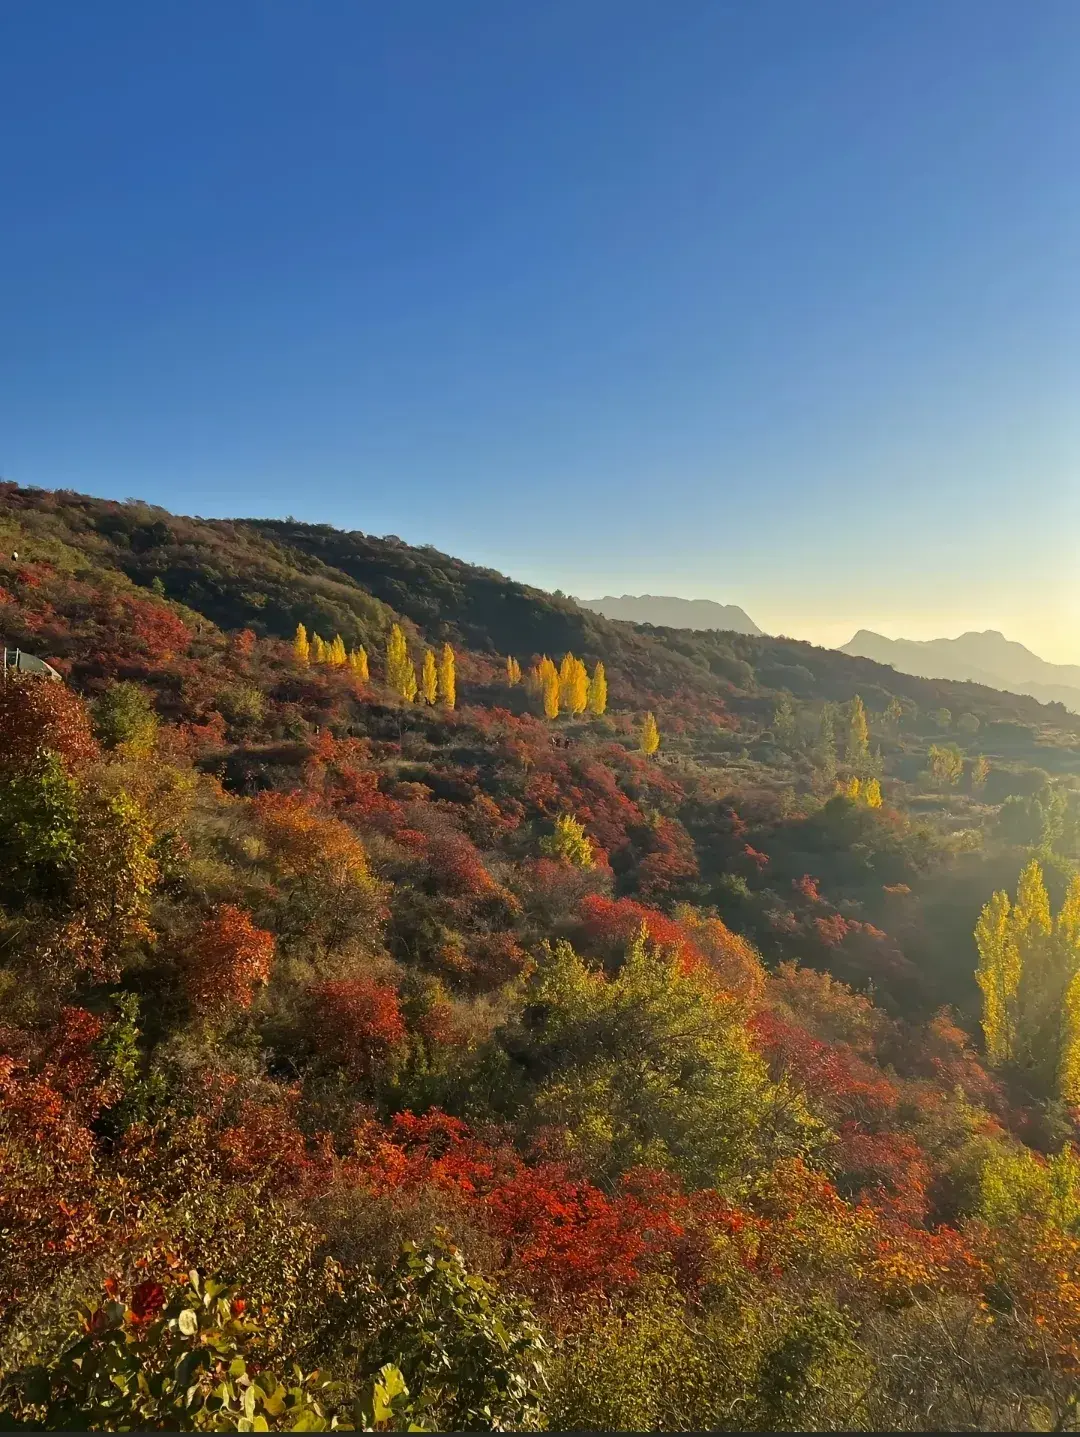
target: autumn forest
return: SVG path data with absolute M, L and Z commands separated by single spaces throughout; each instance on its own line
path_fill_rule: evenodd
M 0 1425 L 6 1430 L 1077 1430 L 1080 1381 L 1080 718 L 1063 707 L 962 682 L 927 680 L 794 640 L 621 623 L 425 547 L 287 520 L 203 521 L 150 507 L 0 485 L 0 1085 Z M 22 653 L 47 662 L 57 677 L 20 668 Z

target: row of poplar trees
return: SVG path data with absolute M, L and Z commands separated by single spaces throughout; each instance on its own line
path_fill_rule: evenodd
M 401 626 L 395 623 L 390 629 L 384 658 L 385 682 L 404 702 L 415 702 L 419 697 L 431 706 L 439 703 L 452 710 L 456 703 L 455 653 L 450 643 L 443 644 L 438 659 L 430 648 L 424 651 L 419 676 Z M 607 681 L 603 661 L 597 661 L 590 676 L 583 662 L 568 651 L 558 668 L 546 654 L 530 672 L 529 680 L 541 696 L 545 716 L 553 722 L 562 711 L 577 716 L 587 711 L 598 717 L 605 713 L 607 705 Z M 301 665 L 319 664 L 335 667 L 349 667 L 363 683 L 369 680 L 369 659 L 364 646 L 348 652 L 340 635 L 327 644 L 317 633 L 309 636 L 304 624 L 298 624 L 293 643 L 294 656 Z M 645 715 L 640 747 L 649 756 L 659 747 L 660 735 L 652 713 Z M 511 656 L 506 661 L 507 681 L 513 686 L 523 681 L 521 664 Z
M 545 715 L 550 720 L 554 720 L 563 711 L 575 716 L 588 711 L 598 717 L 605 712 L 607 704 L 607 682 L 603 663 L 598 660 L 590 677 L 584 663 L 568 651 L 558 668 L 546 654 L 530 672 L 529 679 L 532 685 L 540 694 Z M 516 659 L 508 658 L 507 663 L 507 678 L 512 686 L 522 680 L 522 671 Z
M 456 665 L 454 649 L 448 643 L 443 644 L 438 659 L 430 648 L 424 651 L 419 674 L 409 651 L 407 639 L 399 624 L 393 624 L 389 632 L 384 658 L 385 682 L 404 702 L 413 702 L 420 698 L 431 706 L 439 703 L 452 710 L 456 703 Z M 294 657 L 304 666 L 314 663 L 337 667 L 348 666 L 363 683 L 369 681 L 369 663 L 366 649 L 362 646 L 348 652 L 339 634 L 328 644 L 316 633 L 309 637 L 304 625 L 298 624 L 293 643 Z

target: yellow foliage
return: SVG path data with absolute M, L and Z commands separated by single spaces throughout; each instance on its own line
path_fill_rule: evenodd
M 882 794 L 879 779 L 871 778 L 865 783 L 863 795 L 866 805 L 870 808 L 880 808 L 882 804 Z
M 607 705 L 607 686 L 605 669 L 602 661 L 598 661 L 588 685 L 588 692 L 587 705 L 590 712 L 597 716 L 601 716 L 605 713 Z
M 365 648 L 361 646 L 349 654 L 348 659 L 349 667 L 359 681 L 366 683 L 369 679 L 369 671 L 368 656 Z
M 521 681 L 522 673 L 520 665 L 516 658 L 512 656 L 508 656 L 506 662 L 507 681 L 511 686 L 515 686 Z
M 327 661 L 331 666 L 342 667 L 347 663 L 347 655 L 344 643 L 340 635 L 336 635 L 327 650 Z
M 640 747 L 642 752 L 647 755 L 651 755 L 657 751 L 660 743 L 660 735 L 653 713 L 647 712 L 644 719 L 640 741 Z
M 328 647 L 317 633 L 312 636 L 311 647 L 312 659 L 317 664 L 324 664 L 328 662 Z
M 456 662 L 454 650 L 449 643 L 444 643 L 441 652 L 438 677 L 441 700 L 444 706 L 452 711 L 456 705 Z
M 541 660 L 536 672 L 541 689 L 544 713 L 550 721 L 558 717 L 560 709 L 560 684 L 559 673 L 550 659 L 545 655 Z
M 559 690 L 560 704 L 574 716 L 585 711 L 588 700 L 589 679 L 584 664 L 571 653 L 567 653 L 564 657 L 559 672 Z
M 299 664 L 306 665 L 310 662 L 310 652 L 311 648 L 305 626 L 300 622 L 297 627 L 293 643 L 293 655 Z
M 568 813 L 557 817 L 553 834 L 541 840 L 541 849 L 547 855 L 582 868 L 592 868 L 594 861 L 592 841 L 585 834 L 584 825 Z
M 424 653 L 420 685 L 422 694 L 426 702 L 430 705 L 434 705 L 438 695 L 438 680 L 434 653 L 428 648 Z

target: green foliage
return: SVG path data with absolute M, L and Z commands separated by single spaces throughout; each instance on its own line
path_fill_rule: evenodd
M 1051 1223 L 1067 1232 L 1080 1233 L 1080 1157 L 1071 1146 L 1063 1146 L 1059 1152 L 1047 1161 L 1028 1150 L 998 1151 L 988 1158 L 982 1169 L 978 1211 L 980 1217 L 995 1227 L 1007 1228 L 1029 1219 Z
M 806 1149 L 818 1136 L 815 1125 L 794 1094 L 783 1094 L 769 1081 L 763 1061 L 753 1050 L 736 1004 L 723 1000 L 699 975 L 682 973 L 676 957 L 650 945 L 642 934 L 632 943 L 618 973 L 610 978 L 589 968 L 567 942 L 548 947 L 526 989 L 521 1023 L 503 1035 L 504 1049 L 524 1083 L 524 1102 L 536 1126 L 559 1125 L 571 1148 L 594 1176 L 606 1180 L 641 1164 L 675 1170 L 693 1185 L 731 1185 L 755 1163 L 775 1154 Z
M 152 750 L 158 729 L 158 718 L 146 690 L 135 682 L 121 681 L 112 684 L 92 705 L 95 734 L 106 748 L 116 748 L 122 744 L 144 753 Z
M 393 1360 L 416 1397 L 416 1408 L 437 1431 L 524 1430 L 540 1425 L 545 1384 L 543 1364 L 547 1346 L 525 1302 L 504 1296 L 490 1280 L 469 1272 L 461 1252 L 441 1233 L 425 1247 L 406 1242 L 399 1261 L 386 1280 L 364 1291 L 364 1319 L 374 1331 L 359 1356 L 363 1370 Z
M 244 1306 L 229 1286 L 191 1272 L 189 1286 L 169 1296 L 159 1283 L 145 1282 L 132 1293 L 130 1304 L 115 1299 L 78 1308 L 79 1325 L 59 1353 L 45 1363 L 8 1374 L 0 1388 L 0 1400 L 7 1409 L 0 1417 L 8 1430 L 119 1430 L 164 1428 L 185 1431 L 326 1430 L 331 1424 L 329 1413 L 340 1392 L 323 1374 L 295 1372 L 289 1386 L 268 1367 L 251 1373 L 246 1358 L 248 1346 L 260 1328 L 243 1316 Z
M 5 905 L 22 905 L 32 898 L 53 902 L 67 894 L 79 848 L 79 787 L 54 754 L 45 753 L 26 770 L 0 775 L 0 896 Z

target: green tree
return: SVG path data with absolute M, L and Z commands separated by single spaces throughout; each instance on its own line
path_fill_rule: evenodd
M 724 1185 L 769 1155 L 802 1150 L 819 1132 L 796 1095 L 774 1087 L 743 1023 L 740 1005 L 725 996 L 702 973 L 683 973 L 676 955 L 649 945 L 643 931 L 629 948 L 622 966 L 612 978 L 588 967 L 566 941 L 547 947 L 525 990 L 522 1024 L 504 1035 L 504 1050 L 524 1085 L 517 1090 L 528 1119 L 538 1127 L 561 1126 L 578 1157 L 597 1180 L 608 1181 L 636 1165 L 674 1169 L 693 1185 Z
M 1045 1094 L 1056 1088 L 1068 1102 L 1080 1101 L 1080 876 L 1073 876 L 1058 915 L 1053 916 L 1039 861 L 1032 859 L 1021 872 L 1014 904 L 1005 892 L 996 892 L 982 910 L 974 933 L 980 959 L 976 977 L 983 996 L 983 1025 L 988 1059 L 992 1066 L 1011 1065 Z
M 856 695 L 852 700 L 849 709 L 847 737 L 845 747 L 845 759 L 849 766 L 861 775 L 869 762 L 869 729 L 865 707 L 860 696 Z
M 147 754 L 153 750 L 158 728 L 158 719 L 149 695 L 139 684 L 123 681 L 114 683 L 91 705 L 96 735 L 106 748 L 112 748 L 125 744 L 132 753 Z

